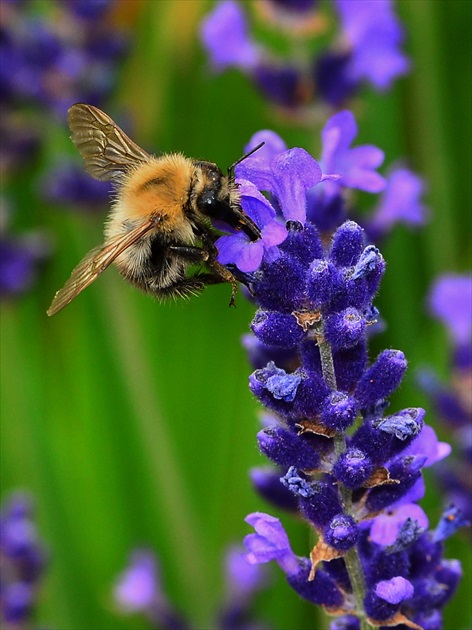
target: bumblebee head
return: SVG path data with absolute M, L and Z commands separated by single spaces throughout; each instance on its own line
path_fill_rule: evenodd
M 202 182 L 199 192 L 195 199 L 195 203 L 199 211 L 206 216 L 225 223 L 238 230 L 242 230 L 253 241 L 258 240 L 261 235 L 260 229 L 241 208 L 239 191 L 237 185 L 232 178 L 225 176 L 216 164 L 208 162 L 197 162 L 196 167 L 200 171 Z

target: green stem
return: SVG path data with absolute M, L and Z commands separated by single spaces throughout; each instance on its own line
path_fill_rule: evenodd
M 361 630 L 369 630 L 371 627 L 367 621 L 363 605 L 365 594 L 365 587 L 364 576 L 357 546 L 353 546 L 344 557 L 344 559 L 356 601 L 356 608 L 360 621 Z M 323 377 L 329 388 L 333 391 L 337 391 L 337 383 L 331 347 L 324 337 L 324 327 L 322 322 L 319 323 L 316 333 L 320 354 Z M 342 484 L 338 483 L 338 491 L 345 513 L 352 515 L 353 510 L 352 505 L 352 492 Z M 343 432 L 337 432 L 334 437 L 334 447 L 336 458 L 346 450 L 346 438 Z

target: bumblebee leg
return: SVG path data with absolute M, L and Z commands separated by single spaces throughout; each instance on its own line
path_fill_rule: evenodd
M 197 247 L 190 246 L 170 245 L 167 249 L 174 254 L 180 256 L 178 257 L 190 263 L 199 264 L 197 263 L 206 262 L 210 258 L 210 254 L 204 249 Z
M 214 273 L 208 275 L 211 275 L 218 279 L 213 281 L 213 283 L 220 282 L 229 282 L 232 286 L 232 291 L 229 306 L 235 306 L 235 299 L 238 289 L 238 282 L 233 274 L 224 266 L 216 260 L 210 260 L 208 263 Z

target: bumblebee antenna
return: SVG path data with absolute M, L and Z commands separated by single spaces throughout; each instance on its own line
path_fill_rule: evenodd
M 228 168 L 228 177 L 230 180 L 234 179 L 234 170 L 236 166 L 250 156 L 261 148 L 265 143 L 266 142 L 262 142 L 252 149 L 247 153 L 240 158 L 230 166 Z

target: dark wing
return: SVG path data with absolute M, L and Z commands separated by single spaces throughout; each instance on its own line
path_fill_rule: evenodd
M 119 255 L 155 226 L 155 218 L 150 217 L 147 221 L 125 234 L 117 236 L 106 243 L 91 250 L 74 269 L 70 277 L 62 289 L 57 292 L 50 307 L 46 313 L 50 316 L 54 315 L 59 311 L 69 304 L 75 297 L 98 278 L 98 277 Z
M 121 174 L 127 172 L 131 166 L 147 161 L 150 155 L 131 140 L 109 116 L 99 109 L 88 104 L 76 103 L 68 111 L 68 121 L 71 132 L 71 138 L 83 158 L 87 172 L 95 178 L 102 181 L 111 181 Z

